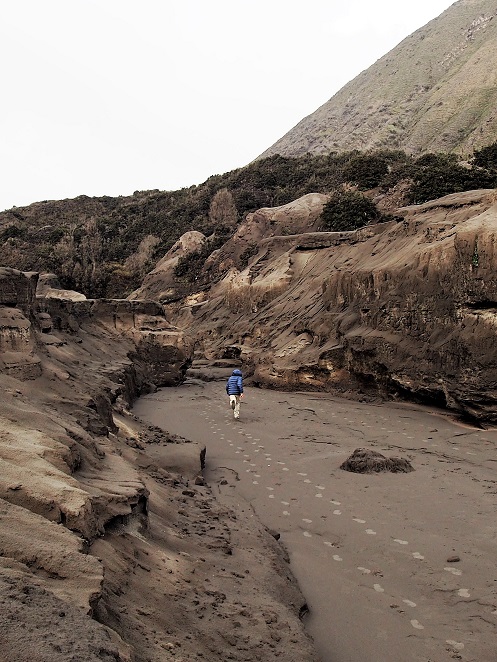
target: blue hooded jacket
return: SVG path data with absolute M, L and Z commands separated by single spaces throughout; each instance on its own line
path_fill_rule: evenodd
M 235 369 L 232 374 L 229 378 L 226 385 L 226 391 L 228 395 L 238 395 L 243 393 L 243 386 L 242 373 L 239 369 Z

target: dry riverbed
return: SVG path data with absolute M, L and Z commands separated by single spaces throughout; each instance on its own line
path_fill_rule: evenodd
M 234 421 L 221 381 L 205 383 L 193 380 L 178 388 L 165 389 L 140 399 L 133 412 L 153 424 L 207 446 L 205 476 L 220 505 L 236 509 L 245 517 L 255 516 L 265 526 L 281 535 L 278 542 L 288 551 L 291 570 L 297 578 L 310 610 L 304 620 L 323 662 L 440 662 L 453 659 L 475 662 L 493 662 L 497 657 L 497 534 L 495 524 L 497 500 L 497 433 L 464 426 L 433 410 L 401 403 L 375 405 L 347 401 L 318 393 L 288 393 L 247 388 L 239 421 Z M 339 470 L 340 464 L 358 447 L 370 448 L 386 455 L 408 458 L 416 470 L 408 474 L 361 475 Z M 254 569 L 259 561 L 247 555 L 243 561 Z

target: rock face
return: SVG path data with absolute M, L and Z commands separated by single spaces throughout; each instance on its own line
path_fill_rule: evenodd
M 198 351 L 208 358 L 221 358 L 227 346 L 238 346 L 245 369 L 252 375 L 253 382 L 279 388 L 321 389 L 366 396 L 406 397 L 435 404 L 484 423 L 497 423 L 496 359 L 497 283 L 495 272 L 497 229 L 496 191 L 475 191 L 447 196 L 437 201 L 398 210 L 405 220 L 369 226 L 357 231 L 339 233 L 317 232 L 261 239 L 248 267 L 239 271 L 234 267 L 204 297 L 203 304 L 176 306 L 175 323 L 193 331 Z M 241 227 L 238 235 L 242 237 L 247 228 Z M 253 224 L 257 214 L 246 223 Z
M 222 247 L 211 254 L 206 261 L 205 270 L 213 281 L 218 281 L 220 276 L 229 272 L 228 280 L 239 278 L 238 270 L 245 261 L 257 253 L 260 242 L 269 237 L 298 234 L 319 228 L 321 211 L 329 196 L 317 193 L 311 193 L 286 205 L 273 208 L 263 208 L 247 215 L 235 233 Z M 194 236 L 193 241 L 184 236 L 177 243 L 145 278 L 142 287 L 127 298 L 136 300 L 142 297 L 149 299 L 164 298 L 166 294 L 172 299 L 180 299 L 181 289 L 173 271 L 180 256 L 184 255 L 186 251 L 197 250 L 203 243 L 202 239 Z M 202 290 L 185 298 L 191 306 L 201 305 L 206 300 Z M 201 235 L 191 231 L 188 235 Z
M 497 7 L 493 0 L 459 0 L 437 18 L 415 32 L 344 87 L 320 108 L 304 119 L 264 153 L 262 157 L 273 155 L 296 156 L 306 153 L 326 153 L 336 151 L 401 148 L 411 153 L 449 151 L 467 154 L 497 140 L 497 117 L 495 110 L 497 102 Z

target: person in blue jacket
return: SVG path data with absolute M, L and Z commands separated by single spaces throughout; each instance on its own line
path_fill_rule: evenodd
M 242 373 L 239 369 L 235 369 L 229 378 L 226 385 L 226 391 L 229 396 L 230 406 L 234 413 L 234 418 L 238 420 L 240 412 L 240 401 L 243 396 L 243 378 Z

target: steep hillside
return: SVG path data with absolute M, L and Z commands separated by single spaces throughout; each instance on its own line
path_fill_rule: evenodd
M 444 151 L 465 154 L 497 139 L 497 6 L 494 0 L 459 0 L 437 18 L 405 39 L 395 48 L 345 86 L 319 109 L 304 119 L 264 153 L 262 157 L 277 154 L 295 156 L 310 152 L 315 154 L 356 149 L 400 148 L 412 153 Z

